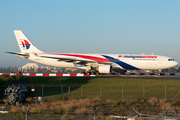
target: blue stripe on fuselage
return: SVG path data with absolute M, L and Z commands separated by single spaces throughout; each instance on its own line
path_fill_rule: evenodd
M 109 60 L 110 61 L 117 64 L 126 69 L 132 69 L 139 70 L 139 69 L 133 66 L 119 60 L 112 57 L 105 55 L 101 55 L 103 56 Z

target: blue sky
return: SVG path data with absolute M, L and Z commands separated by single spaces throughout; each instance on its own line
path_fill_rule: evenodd
M 68 0 L 25 0 L 0 0 L 0 42 L 1 40 L 0 49 L 0 67 L 9 67 L 7 66 L 16 67 L 14 66 L 21 67 L 29 61 L 10 54 L 3 53 L 3 51 L 9 51 L 20 52 L 19 48 L 13 32 L 13 30 L 22 30 L 27 37 L 35 44 L 37 48 L 45 52 L 58 52 L 67 53 L 71 52 L 78 53 L 123 53 L 138 54 L 142 53 L 149 54 L 155 54 L 168 56 L 173 58 L 180 63 L 179 47 L 180 45 L 180 0 L 175 0 L 171 1 L 167 0 L 98 0 L 76 0 L 72 1 Z

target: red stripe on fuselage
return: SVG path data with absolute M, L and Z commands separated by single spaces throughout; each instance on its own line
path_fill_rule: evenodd
M 77 57 L 81 58 L 88 59 L 98 62 L 111 62 L 107 59 L 93 56 L 82 55 L 68 54 L 64 54 L 50 53 L 43 53 L 45 54 L 58 55 L 62 55 L 66 56 Z

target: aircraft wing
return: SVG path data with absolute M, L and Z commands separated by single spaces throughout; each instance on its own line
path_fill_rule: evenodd
M 88 63 L 98 63 L 95 61 L 85 60 L 81 59 L 69 58 L 57 57 L 43 56 L 38 56 L 40 57 L 47 58 L 56 59 L 60 61 L 69 62 L 80 64 L 86 65 Z
M 59 57 L 44 56 L 41 56 L 36 54 L 36 56 L 42 57 L 45 58 L 57 59 L 57 60 L 66 62 L 70 62 L 83 65 L 92 64 L 97 64 L 100 62 L 85 59 L 69 58 Z M 99 64 L 113 64 L 111 63 L 106 63 L 102 62 Z

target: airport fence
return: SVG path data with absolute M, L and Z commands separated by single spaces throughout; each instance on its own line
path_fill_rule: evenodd
M 155 98 L 159 100 L 163 99 L 164 100 L 180 100 L 180 85 L 175 85 L 177 86 L 164 84 L 154 85 L 148 84 L 150 85 L 143 84 L 139 85 L 129 84 L 128 85 L 122 84 L 96 84 L 92 85 L 84 84 L 38 84 L 26 84 L 22 85 L 21 83 L 21 85 L 26 87 L 30 90 L 34 89 L 36 91 L 32 92 L 33 91 L 29 92 L 32 93 L 31 96 L 44 96 L 46 100 L 47 99 L 56 99 L 63 100 L 77 98 L 94 98 L 98 97 L 103 100 L 110 99 L 124 101 L 133 101 L 141 99 L 148 99 Z

